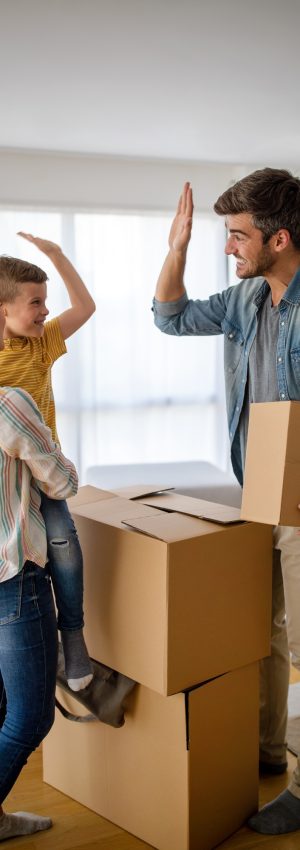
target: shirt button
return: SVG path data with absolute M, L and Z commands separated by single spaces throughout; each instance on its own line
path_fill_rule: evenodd
M 230 333 L 229 335 L 229 339 L 232 339 L 233 337 L 233 333 Z
M 232 438 L 233 434 L 232 430 L 230 433 L 230 437 Z
M 239 409 L 240 409 L 238 405 L 236 406 L 236 410 L 238 413 Z
M 282 400 L 283 399 L 285 398 L 285 394 L 283 392 L 281 395 Z
M 284 321 L 281 321 L 281 325 L 282 327 L 286 324 L 285 323 Z
M 278 357 L 278 361 L 279 363 L 282 362 L 282 357 L 280 357 L 282 356 Z

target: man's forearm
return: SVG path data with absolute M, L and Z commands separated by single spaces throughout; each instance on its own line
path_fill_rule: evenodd
M 185 292 L 184 279 L 183 281 L 186 261 L 186 252 L 175 251 L 171 249 L 168 254 L 165 261 L 158 279 L 155 294 L 155 298 L 159 301 L 165 302 L 178 300 Z

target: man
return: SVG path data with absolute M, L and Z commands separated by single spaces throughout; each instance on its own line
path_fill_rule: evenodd
M 29 756 L 49 731 L 54 719 L 54 704 L 57 662 L 57 625 L 49 572 L 45 566 L 47 559 L 47 543 L 45 525 L 40 511 L 41 491 L 52 498 L 60 500 L 76 493 L 78 481 L 74 466 L 61 453 L 31 396 L 20 388 L 0 387 L 0 842 L 12 837 L 36 832 L 51 827 L 51 820 L 31 813 L 20 812 L 9 814 L 3 812 L 2 805 Z M 0 349 L 5 319 L 0 307 Z
M 188 300 L 184 284 L 184 274 L 188 244 L 191 236 L 193 211 L 193 199 L 190 184 L 185 184 L 169 236 L 169 251 L 158 280 L 153 306 L 156 324 L 163 332 L 176 335 L 199 335 L 224 334 L 225 381 L 232 464 L 237 479 L 242 485 L 250 403 L 293 399 L 300 400 L 300 181 L 285 170 L 266 168 L 248 175 L 222 194 L 214 205 L 215 212 L 225 217 L 227 232 L 226 253 L 236 258 L 236 275 L 242 280 L 239 284 L 204 300 Z M 274 531 L 272 655 L 261 663 L 261 711 L 260 770 L 265 773 L 278 774 L 286 771 L 286 732 L 290 650 L 294 664 L 300 668 L 300 538 L 297 529 L 278 527 Z M 300 829 L 300 758 L 288 789 L 249 820 L 249 826 L 260 833 L 277 834 Z

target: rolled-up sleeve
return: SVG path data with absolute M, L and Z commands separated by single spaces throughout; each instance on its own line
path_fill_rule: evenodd
M 161 302 L 154 298 L 152 307 L 155 325 L 163 332 L 172 335 L 214 335 L 223 333 L 222 327 L 222 323 L 226 314 L 227 306 L 227 291 L 213 294 L 208 300 L 189 300 L 186 292 L 177 301 L 169 302 Z
M 161 302 L 154 298 L 153 301 L 153 309 L 155 316 L 169 317 L 177 315 L 183 311 L 187 305 L 188 301 L 187 293 L 185 292 L 183 296 L 179 299 L 175 301 L 171 302 Z

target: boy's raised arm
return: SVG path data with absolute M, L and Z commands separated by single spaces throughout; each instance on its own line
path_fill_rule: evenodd
M 19 232 L 18 234 L 33 244 L 50 258 L 65 284 L 71 303 L 71 307 L 58 316 L 58 318 L 63 338 L 67 339 L 87 321 L 96 309 L 95 303 L 82 280 L 76 270 L 57 244 L 47 240 L 39 238 L 27 233 Z

